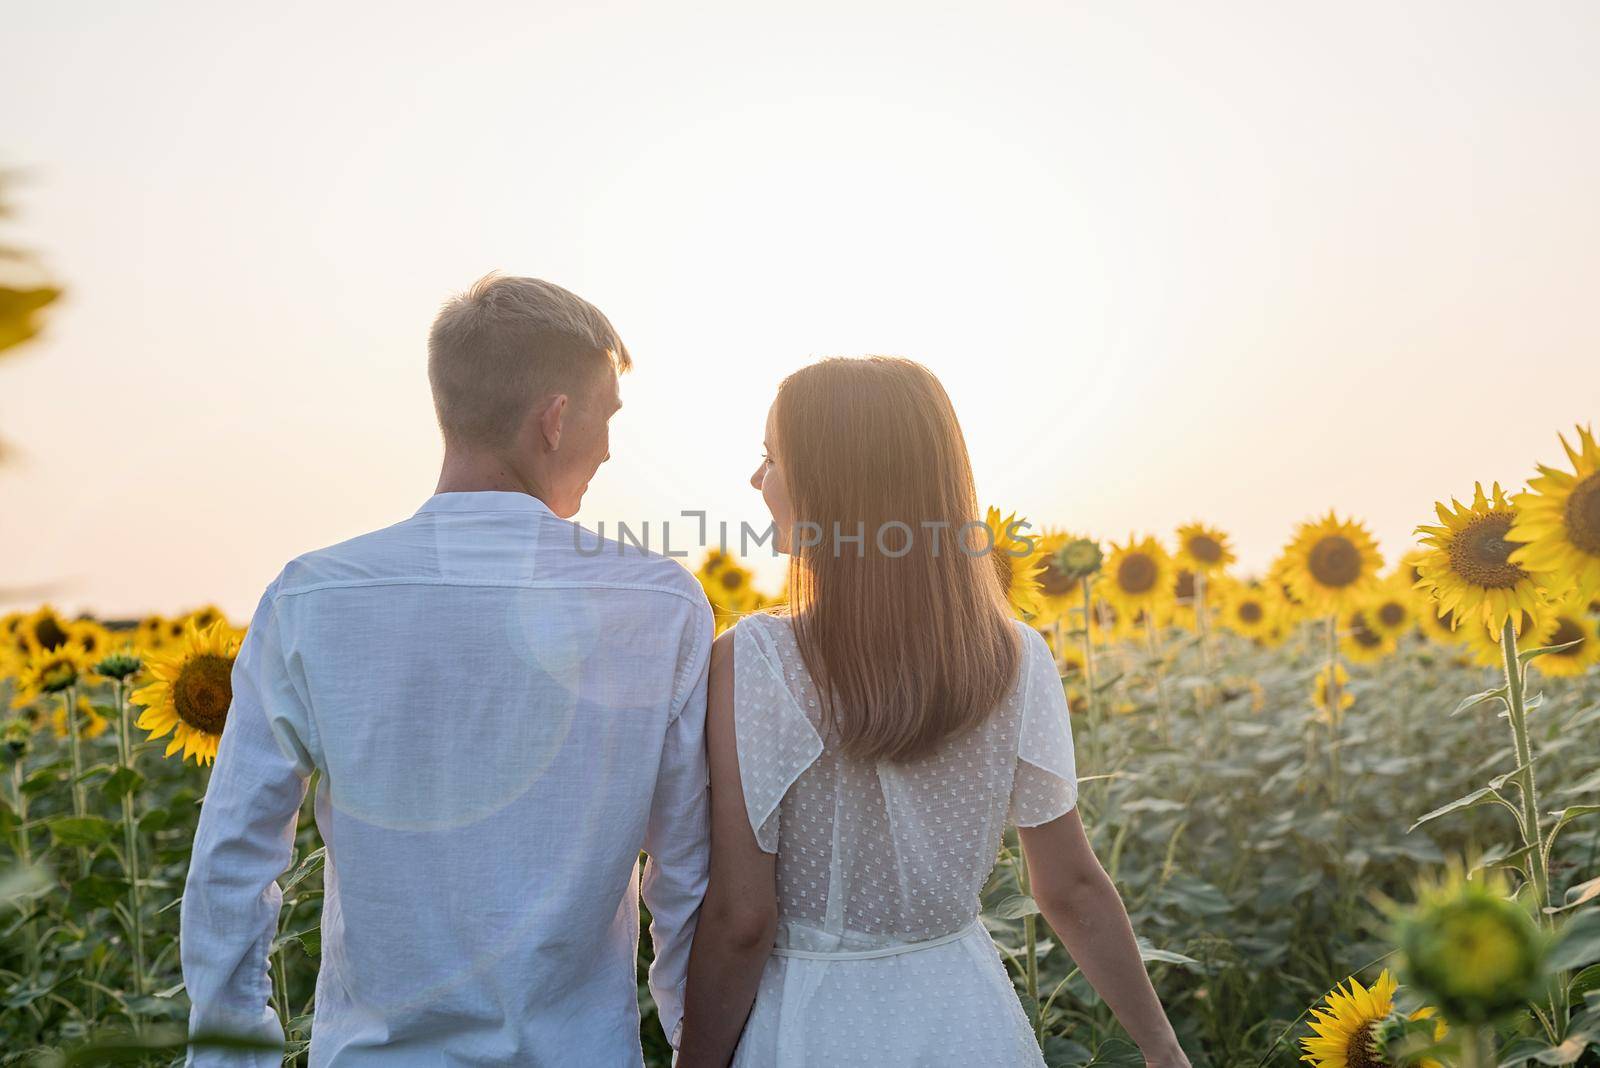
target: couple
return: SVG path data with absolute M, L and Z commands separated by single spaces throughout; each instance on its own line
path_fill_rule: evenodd
M 675 560 L 596 538 L 568 521 L 609 450 L 608 429 L 631 358 L 604 314 L 566 290 L 536 279 L 489 276 L 444 307 L 430 331 L 429 375 L 446 451 L 436 493 L 408 520 L 292 560 L 266 588 L 232 673 L 233 700 L 203 806 L 182 905 L 181 955 L 194 1033 L 241 1032 L 281 1041 L 268 964 L 301 803 L 316 770 L 315 818 L 327 851 L 311 1067 L 640 1066 L 636 960 L 639 892 L 652 915 L 649 984 L 679 1066 L 1043 1065 L 1027 1019 L 977 908 L 1007 823 L 1017 824 L 1044 919 L 1147 1056 L 1159 1068 L 1188 1065 L 1146 976 L 1120 896 L 1091 851 L 1080 823 L 1069 716 L 1053 656 L 1036 630 L 1011 620 L 991 556 L 934 547 L 925 530 L 959 531 L 977 512 L 967 450 L 946 393 L 926 368 L 900 359 L 822 360 L 785 379 L 766 419 L 765 452 L 754 478 L 790 558 L 790 614 L 753 614 L 713 641 L 712 615 L 698 582 Z M 274 1064 L 278 1055 L 194 1048 L 190 1064 Z M 798 525 L 868 537 L 793 539 Z

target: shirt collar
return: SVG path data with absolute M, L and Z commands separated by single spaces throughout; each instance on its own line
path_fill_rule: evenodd
M 418 510 L 418 514 L 433 512 L 524 512 L 541 513 L 554 516 L 553 512 L 543 501 L 529 494 L 518 491 L 483 490 L 479 491 L 457 491 L 437 493 L 428 498 Z

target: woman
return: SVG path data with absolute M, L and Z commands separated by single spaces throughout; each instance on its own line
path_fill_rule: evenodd
M 790 611 L 748 616 L 716 640 L 711 659 L 706 729 L 712 792 L 711 876 L 691 953 L 679 1066 L 923 1065 L 1042 1066 L 1041 1052 L 996 948 L 977 916 L 1006 823 L 1018 825 L 1037 903 L 1069 953 L 1154 1066 L 1188 1068 L 1142 965 L 1122 901 L 1086 842 L 1076 809 L 1077 786 L 1068 710 L 1053 657 L 1037 631 L 1011 618 L 979 521 L 967 449 L 948 397 L 932 373 L 908 359 L 825 359 L 786 378 L 767 416 L 764 459 L 752 479 L 773 514 L 779 548 L 790 554 Z

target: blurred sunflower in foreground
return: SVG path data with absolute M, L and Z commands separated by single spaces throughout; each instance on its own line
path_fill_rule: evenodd
M 1381 897 L 1379 906 L 1390 913 L 1407 983 L 1423 991 L 1453 1022 L 1476 1025 L 1494 1022 L 1539 996 L 1545 955 L 1549 947 L 1549 936 L 1510 892 L 1508 879 L 1499 868 L 1485 868 L 1468 876 L 1465 864 L 1455 858 L 1438 877 L 1424 873 L 1415 879 L 1416 904 L 1404 909 Z
M 199 765 L 213 762 L 232 700 L 231 674 L 240 644 L 240 636 L 221 618 L 202 631 L 191 619 L 186 628 L 181 645 L 173 652 L 151 654 L 145 669 L 154 681 L 132 693 L 131 702 L 144 708 L 137 721 L 137 727 L 149 731 L 152 739 L 174 734 L 163 755 L 170 756 L 181 749 L 184 761 L 193 756 Z

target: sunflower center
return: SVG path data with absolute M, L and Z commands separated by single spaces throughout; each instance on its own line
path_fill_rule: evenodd
M 1509 562 L 1507 558 L 1520 544 L 1504 540 L 1515 518 L 1511 512 L 1498 512 L 1476 518 L 1452 540 L 1449 553 L 1451 569 L 1468 584 L 1484 589 L 1510 588 L 1528 577 L 1521 567 Z
M 1131 594 L 1147 593 L 1154 588 L 1158 573 L 1154 560 L 1143 554 L 1131 554 L 1121 561 L 1117 574 L 1118 585 L 1125 592 Z
M 1240 604 L 1237 614 L 1241 621 L 1253 624 L 1261 621 L 1264 615 L 1262 607 L 1259 603 L 1251 601 Z
M 1046 557 L 1044 568 L 1036 573 L 1044 594 L 1050 597 L 1058 597 L 1069 593 L 1075 585 L 1074 580 L 1057 566 L 1053 558 Z
M 1216 563 L 1221 560 L 1222 552 L 1221 545 L 1211 537 L 1203 535 L 1198 535 L 1191 538 L 1188 544 L 1188 549 L 1191 555 L 1198 561 L 1204 563 Z
M 46 651 L 53 651 L 67 642 L 69 636 L 56 619 L 47 615 L 35 628 L 34 637 L 42 649 Z
M 39 688 L 45 693 L 56 693 L 66 689 L 77 681 L 77 668 L 70 659 L 61 659 L 44 667 L 39 676 Z
M 1179 599 L 1192 600 L 1195 595 L 1195 575 L 1186 569 L 1179 572 L 1176 585 L 1176 595 Z
M 202 654 L 192 658 L 184 664 L 172 687 L 174 708 L 180 719 L 192 728 L 211 735 L 221 735 L 232 698 L 231 683 L 232 661 L 214 654 Z
M 1311 551 L 1309 558 L 1309 570 L 1318 583 L 1326 587 L 1341 588 L 1352 584 L 1360 578 L 1362 561 L 1359 550 L 1349 539 L 1341 535 L 1333 535 L 1319 540 Z
M 1586 553 L 1600 556 L 1600 472 L 1589 475 L 1572 488 L 1565 505 L 1565 519 L 1572 544 Z
M 1392 628 L 1397 627 L 1403 623 L 1406 617 L 1406 609 L 1400 604 L 1393 601 L 1387 601 L 1380 605 L 1376 614 L 1381 625 Z
M 1585 631 L 1574 621 L 1564 616 L 1559 618 L 1559 624 L 1548 644 L 1552 646 L 1557 646 L 1582 639 L 1587 636 Z M 1584 645 L 1580 644 L 1550 655 L 1568 657 L 1578 656 L 1584 650 Z
M 1387 1063 L 1377 1048 L 1373 1033 L 1373 1025 L 1370 1020 L 1361 1024 L 1359 1028 L 1351 1034 L 1346 1056 L 1347 1068 L 1379 1068 Z
M 742 587 L 743 583 L 743 576 L 736 570 L 729 569 L 722 573 L 720 581 L 722 586 L 729 591 L 736 591 Z
M 1355 612 L 1351 618 L 1351 636 L 1357 645 L 1367 648 L 1375 648 L 1382 644 L 1382 637 L 1371 629 L 1366 623 L 1363 612 Z

